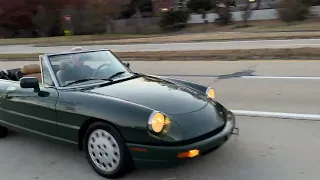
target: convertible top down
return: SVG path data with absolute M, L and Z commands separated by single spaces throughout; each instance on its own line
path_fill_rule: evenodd
M 211 87 L 180 79 L 142 74 L 131 71 L 128 64 L 121 61 L 109 50 L 105 49 L 93 50 L 81 50 L 57 53 L 50 53 L 39 56 L 39 64 L 30 64 L 16 69 L 0 70 L 0 137 L 5 137 L 9 129 L 33 134 L 76 145 L 85 152 L 89 163 L 99 175 L 109 178 L 116 178 L 124 175 L 136 165 L 144 164 L 160 166 L 175 165 L 219 147 L 227 141 L 235 129 L 235 117 L 233 113 L 214 99 L 214 91 Z

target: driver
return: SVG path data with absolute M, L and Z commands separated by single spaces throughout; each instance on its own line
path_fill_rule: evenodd
M 72 69 L 73 73 L 72 74 L 76 77 L 73 77 L 77 80 L 89 78 L 93 76 L 94 71 L 90 66 L 86 65 L 84 65 L 84 62 L 88 57 L 89 56 L 85 55 L 76 54 L 72 56 L 72 65 L 73 65 Z
M 87 57 L 79 54 L 76 54 L 71 56 L 71 62 L 69 61 L 62 61 L 60 65 L 62 69 L 57 72 L 57 79 L 58 79 L 60 83 L 64 85 L 66 82 L 67 81 L 74 81 L 91 78 L 93 76 L 93 72 L 94 70 L 90 67 L 86 65 L 84 65 L 84 62 L 86 58 Z

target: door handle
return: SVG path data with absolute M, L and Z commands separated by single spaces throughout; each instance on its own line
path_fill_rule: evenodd
M 16 90 L 16 88 L 14 87 L 9 87 L 9 89 L 8 87 L 6 91 L 12 92 Z
M 9 87 L 5 90 L 5 92 L 3 98 L 6 99 L 10 99 L 13 97 L 9 95 L 10 93 L 15 91 L 17 89 L 15 87 L 11 86 Z

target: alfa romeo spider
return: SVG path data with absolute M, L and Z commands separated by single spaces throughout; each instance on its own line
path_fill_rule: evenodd
M 110 50 L 106 49 L 92 50 L 87 50 L 83 50 L 54 53 L 46 53 L 39 56 L 39 64 L 29 64 L 12 69 L 0 70 L 0 137 L 4 138 L 8 133 L 8 129 L 23 132 L 74 145 L 86 154 L 88 162 L 96 173 L 107 178 L 116 178 L 124 175 L 138 165 L 145 164 L 151 164 L 169 166 L 182 163 L 211 151 L 224 144 L 237 129 L 235 116 L 231 111 L 215 100 L 215 93 L 213 88 L 197 83 L 175 78 L 133 72 L 130 68 L 130 64 L 122 61 Z

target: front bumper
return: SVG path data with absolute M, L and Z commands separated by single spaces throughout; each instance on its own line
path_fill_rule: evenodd
M 186 161 L 194 158 L 176 158 L 179 153 L 185 152 L 196 149 L 199 150 L 199 155 L 202 155 L 224 144 L 229 138 L 235 129 L 236 121 L 234 117 L 232 120 L 228 120 L 225 125 L 221 132 L 217 134 L 206 139 L 201 140 L 194 143 L 181 146 L 157 146 L 137 144 L 128 143 L 127 145 L 131 153 L 133 159 L 137 165 L 148 165 L 149 168 L 153 166 L 150 164 L 155 164 L 157 168 L 163 165 L 167 167 L 168 166 L 175 165 Z

